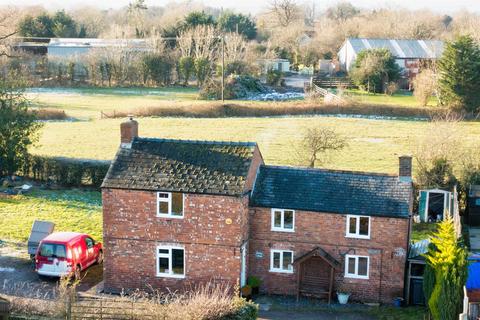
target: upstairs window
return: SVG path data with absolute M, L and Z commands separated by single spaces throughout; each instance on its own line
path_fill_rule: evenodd
M 157 277 L 170 277 L 183 278 L 185 275 L 185 265 L 184 248 L 180 247 L 160 246 L 157 249 Z
M 369 277 L 369 256 L 346 255 L 345 260 L 345 277 L 349 278 L 368 279 Z
M 271 253 L 270 268 L 270 272 L 291 273 L 293 273 L 293 251 L 287 250 L 271 250 L 270 255 Z
M 157 192 L 157 216 L 162 217 L 183 218 L 184 196 L 182 193 L 168 192 Z
M 294 220 L 295 212 L 294 210 L 280 209 L 272 209 L 271 224 L 272 225 L 271 230 L 274 231 L 282 231 L 293 232 L 294 230 Z
M 346 237 L 356 238 L 369 239 L 370 237 L 370 216 L 363 216 L 347 215 L 346 233 Z

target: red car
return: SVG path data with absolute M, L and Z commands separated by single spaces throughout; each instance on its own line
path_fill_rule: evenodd
M 93 264 L 97 263 L 99 264 L 103 262 L 103 251 L 102 244 L 93 240 L 93 238 L 86 234 L 71 232 L 56 232 L 49 235 L 41 241 L 37 250 L 35 257 L 35 269 L 39 276 L 61 277 L 64 276 L 75 276 L 76 279 L 80 279 L 80 273 Z

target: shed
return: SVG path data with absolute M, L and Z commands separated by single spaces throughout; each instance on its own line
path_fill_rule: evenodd
M 480 185 L 471 185 L 469 189 L 467 200 L 467 220 L 469 225 L 472 226 L 480 226 Z
M 262 72 L 266 73 L 270 70 L 274 70 L 282 72 L 289 72 L 290 70 L 290 61 L 287 59 L 276 58 L 272 59 L 261 59 L 256 62 L 262 67 Z
M 430 241 L 427 239 L 412 243 L 409 248 L 408 259 L 407 279 L 406 286 L 406 300 L 408 304 L 413 305 L 424 305 L 425 303 L 423 288 L 423 280 L 424 272 L 426 264 L 425 258 L 423 255 L 427 252 Z
M 423 222 L 429 222 L 440 221 L 453 212 L 454 200 L 453 193 L 449 191 L 438 189 L 429 189 L 427 190 L 420 190 L 419 197 L 419 205 L 418 212 L 420 216 L 420 220 Z
M 149 45 L 145 39 L 108 39 L 86 38 L 52 38 L 47 47 L 47 54 L 49 58 L 68 58 L 74 56 L 79 56 L 87 54 L 93 49 L 115 48 L 141 52 L 153 50 L 152 46 Z

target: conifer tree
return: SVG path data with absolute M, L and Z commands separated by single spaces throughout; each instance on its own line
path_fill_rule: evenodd
M 453 42 L 447 42 L 442 57 L 438 62 L 440 76 L 439 79 L 439 90 L 441 103 L 450 107 L 464 110 L 468 112 L 476 112 L 480 111 L 480 48 L 470 36 L 461 36 Z
M 434 320 L 453 320 L 457 318 L 460 311 L 463 294 L 463 286 L 465 285 L 468 271 L 467 252 L 461 241 L 456 236 L 453 220 L 449 218 L 440 223 L 436 232 L 431 239 L 431 245 L 426 256 L 427 263 L 429 266 L 425 272 L 434 272 L 435 276 L 435 280 L 433 290 L 427 302 L 429 309 Z

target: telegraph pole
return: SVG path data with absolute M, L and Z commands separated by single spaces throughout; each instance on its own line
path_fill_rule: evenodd
M 221 42 L 222 60 L 222 69 L 221 88 L 221 93 L 222 105 L 224 102 L 224 94 L 225 76 L 224 70 L 225 66 L 225 44 L 225 38 L 223 33 L 222 36 Z

